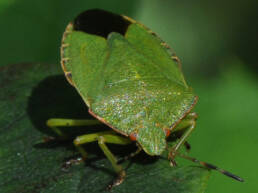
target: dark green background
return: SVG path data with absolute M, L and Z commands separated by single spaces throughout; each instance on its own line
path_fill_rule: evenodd
M 60 40 L 66 24 L 82 11 L 92 8 L 99 8 L 127 15 L 143 23 L 154 31 L 173 48 L 182 61 L 187 81 L 192 86 L 199 97 L 199 101 L 196 110 L 200 117 L 195 131 L 190 140 L 192 147 L 191 155 L 229 170 L 239 175 L 245 179 L 245 183 L 239 183 L 213 171 L 206 193 L 231 192 L 237 193 L 246 192 L 253 192 L 258 189 L 257 179 L 258 159 L 257 151 L 258 139 L 257 98 L 258 94 L 257 77 L 257 60 L 258 28 L 257 24 L 258 12 L 258 2 L 254 0 L 241 0 L 237 1 L 229 0 L 208 1 L 202 0 L 195 1 L 157 0 L 128 1 L 110 0 L 73 1 L 49 0 L 42 1 L 36 0 L 0 0 L 0 66 L 17 63 L 30 62 L 38 62 L 59 64 L 59 52 Z

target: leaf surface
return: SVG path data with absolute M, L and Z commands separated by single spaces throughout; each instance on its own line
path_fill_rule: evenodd
M 105 192 L 108 184 L 115 178 L 115 174 L 110 164 L 101 151 L 96 143 L 88 144 L 85 147 L 90 155 L 86 163 L 75 164 L 70 166 L 67 161 L 79 157 L 78 152 L 74 148 L 71 142 L 62 142 L 54 141 L 44 142 L 42 137 L 53 134 L 45 125 L 45 121 L 49 118 L 54 117 L 67 118 L 90 118 L 87 112 L 87 108 L 73 87 L 68 84 L 58 65 L 34 64 L 20 64 L 18 65 L 10 65 L 0 68 L 0 86 L 1 90 L 0 97 L 0 180 L 0 192 L 9 193 L 15 192 L 26 193 L 38 192 L 51 193 Z M 146 193 L 151 192 L 168 192 L 179 193 L 188 192 L 197 193 L 204 192 L 210 171 L 203 168 L 190 166 L 180 166 L 180 161 L 178 167 L 170 167 L 169 163 L 165 156 L 159 158 L 147 156 L 143 153 L 131 160 L 121 163 L 126 169 L 127 176 L 124 182 L 119 186 L 113 188 L 111 192 L 142 192 Z M 118 158 L 128 154 L 135 149 L 135 145 L 128 146 L 110 146 L 111 149 Z M 77 131 L 90 132 L 98 131 L 101 129 L 109 129 L 102 126 L 96 127 L 68 130 L 72 134 Z

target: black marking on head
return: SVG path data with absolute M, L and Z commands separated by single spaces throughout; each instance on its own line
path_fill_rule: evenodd
M 112 32 L 117 32 L 123 35 L 126 33 L 128 27 L 131 23 L 120 15 L 115 14 L 102 10 L 96 9 L 92 9 L 94 10 L 89 10 L 82 13 L 74 20 L 74 30 L 78 31 L 82 31 L 87 33 L 96 35 L 101 36 L 105 38 Z

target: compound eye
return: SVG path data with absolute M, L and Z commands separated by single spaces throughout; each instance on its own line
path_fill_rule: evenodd
M 137 133 L 133 132 L 129 135 L 130 139 L 130 140 L 135 141 L 136 141 L 137 137 Z
M 170 134 L 170 130 L 168 129 L 164 129 L 164 131 L 167 138 Z

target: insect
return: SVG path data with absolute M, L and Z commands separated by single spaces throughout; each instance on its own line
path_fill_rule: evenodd
M 112 165 L 118 177 L 110 187 L 121 184 L 125 177 L 125 172 L 105 143 L 125 145 L 135 141 L 138 146 L 137 151 L 130 156 L 135 155 L 142 150 L 151 156 L 159 156 L 165 149 L 169 149 L 169 159 L 173 166 L 177 163 L 173 160 L 177 155 L 198 163 L 208 168 L 216 170 L 239 181 L 243 181 L 241 178 L 215 166 L 181 154 L 178 151 L 195 128 L 197 115 L 192 110 L 197 101 L 197 97 L 187 84 L 182 73 L 180 61 L 167 44 L 145 26 L 126 16 L 114 14 L 103 10 L 94 9 L 81 13 L 73 22 L 69 23 L 63 35 L 61 50 L 61 64 L 65 75 L 70 84 L 76 89 L 89 108 L 89 113 L 97 120 L 48 119 L 47 124 L 59 135 L 65 138 L 65 134 L 61 131 L 60 126 L 73 126 L 92 125 L 102 123 L 112 128 L 108 131 L 94 133 L 79 136 L 74 140 L 74 144 L 85 160 L 88 152 L 82 148 L 82 144 L 97 141 L 100 147 Z M 183 132 L 173 147 L 167 147 L 167 136 L 177 131 Z

